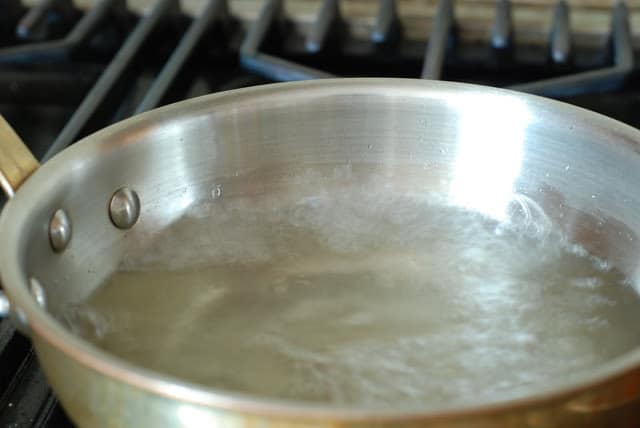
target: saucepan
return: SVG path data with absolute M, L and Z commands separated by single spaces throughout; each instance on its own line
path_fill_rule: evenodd
M 640 267 L 640 131 L 600 115 L 556 101 L 509 91 L 464 84 L 395 79 L 340 79 L 259 86 L 191 99 L 130 118 L 82 139 L 41 166 L 4 121 L 0 129 L 0 163 L 2 186 L 9 199 L 0 217 L 0 275 L 5 294 L 0 296 L 0 312 L 31 338 L 46 377 L 71 419 L 80 426 L 353 427 L 391 426 L 404 427 L 502 427 L 635 426 L 640 424 L 640 349 L 634 347 L 576 375 L 568 362 L 565 374 L 546 381 L 535 393 L 502 400 L 483 400 L 433 408 L 427 404 L 396 408 L 318 404 L 294 399 L 281 400 L 217 389 L 146 368 L 94 346 L 69 326 L 64 312 L 88 299 L 116 270 L 129 266 L 153 245 L 177 249 L 196 246 L 197 235 L 184 240 L 159 238 L 197 204 L 245 195 L 256 198 L 298 191 L 298 186 L 320 187 L 329 179 L 345 184 L 369 183 L 354 194 L 396 201 L 390 193 L 437 194 L 444 205 L 460 207 L 492 218 L 513 211 L 529 219 L 544 211 L 547 222 L 598 260 L 604 260 L 633 284 Z M 237 229 L 243 238 L 219 243 L 238 251 L 254 246 L 249 231 Z M 165 309 L 187 314 L 193 309 L 176 302 Z M 410 206 L 396 204 L 404 217 L 413 219 Z M 309 194 L 304 206 L 313 208 L 313 195 Z M 209 254 L 203 246 L 196 256 Z M 151 287 L 148 300 L 157 297 Z

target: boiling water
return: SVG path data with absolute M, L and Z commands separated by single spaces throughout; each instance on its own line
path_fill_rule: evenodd
M 65 316 L 71 328 L 100 347 L 141 366 L 196 383 L 231 391 L 262 396 L 369 408 L 436 407 L 474 401 L 490 401 L 525 395 L 553 380 L 564 379 L 628 351 L 640 343 L 640 300 L 618 272 L 554 235 L 543 218 L 527 217 L 523 224 L 501 223 L 462 209 L 448 207 L 425 196 L 403 194 L 391 199 L 344 190 L 305 196 L 296 195 L 223 199 L 197 206 L 145 246 L 144 256 L 132 259 L 85 303 L 69 309 Z

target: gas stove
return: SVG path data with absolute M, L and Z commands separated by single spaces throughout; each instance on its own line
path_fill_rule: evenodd
M 42 162 L 87 134 L 128 117 L 165 104 L 214 92 L 277 81 L 356 76 L 399 77 L 452 80 L 516 89 L 577 104 L 640 128 L 640 84 L 635 65 L 640 42 L 630 31 L 640 19 L 640 12 L 622 2 L 523 0 L 472 1 L 356 0 L 257 0 L 153 1 L 98 0 L 90 4 L 68 0 L 45 0 L 26 4 L 18 0 L 0 0 L 0 112 L 13 126 Z M 6 320 L 0 323 L 0 426 L 23 427 L 59 427 L 72 426 L 47 385 L 28 340 L 15 331 Z

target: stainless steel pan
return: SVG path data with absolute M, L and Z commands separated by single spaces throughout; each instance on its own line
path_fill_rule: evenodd
M 250 171 L 265 193 L 274 185 L 286 186 L 287 171 L 300 165 L 358 163 L 408 185 L 419 182 L 449 196 L 452 204 L 464 202 L 463 194 L 474 195 L 467 205 L 480 211 L 502 210 L 515 189 L 532 197 L 569 236 L 635 280 L 640 266 L 640 132 L 603 116 L 547 99 L 477 86 L 411 80 L 353 79 L 270 85 L 197 98 L 137 116 L 89 136 L 40 166 L 3 122 L 0 137 L 0 165 L 3 188 L 10 198 L 0 217 L 0 274 L 7 298 L 0 296 L 0 311 L 31 337 L 49 382 L 72 419 L 81 426 L 347 427 L 396 426 L 454 427 L 633 426 L 640 424 L 640 349 L 614 359 L 576 380 L 559 379 L 534 397 L 503 403 L 430 412 L 420 409 L 405 412 L 346 410 L 226 394 L 141 369 L 95 348 L 69 332 L 55 317 L 65 305 L 81 301 L 117 268 L 135 243 L 182 215 L 189 206 L 211 196 L 212 186 L 235 171 Z

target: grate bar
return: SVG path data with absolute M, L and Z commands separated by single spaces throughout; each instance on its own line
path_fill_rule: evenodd
M 528 83 L 511 86 L 511 89 L 551 97 L 565 97 L 576 96 L 581 94 L 599 92 L 616 89 L 623 85 L 627 77 L 634 67 L 633 49 L 631 42 L 631 33 L 628 18 L 628 10 L 625 2 L 618 2 L 614 7 L 612 13 L 612 40 L 614 65 L 606 68 Z
M 427 45 L 421 78 L 426 79 L 438 79 L 441 77 L 445 54 L 447 49 L 447 44 L 453 21 L 453 4 L 452 0 L 439 0 L 433 22 L 431 34 Z
M 5 349 L 10 342 L 14 334 L 16 334 L 16 331 L 12 324 L 10 320 L 0 320 L 0 356 L 5 350 Z
M 569 9 L 565 0 L 559 0 L 555 6 L 552 24 L 550 43 L 550 55 L 553 62 L 560 64 L 564 64 L 568 62 L 570 57 L 571 47 L 569 17 Z
M 117 81 L 134 58 L 152 31 L 169 11 L 173 10 L 177 5 L 177 0 L 157 0 L 148 15 L 141 19 L 94 86 L 81 103 L 44 156 L 42 160 L 46 161 L 69 145 L 79 137 L 81 131 L 115 85 Z
M 200 16 L 194 20 L 183 37 L 167 62 L 138 106 L 135 112 L 137 114 L 148 110 L 157 107 L 186 61 L 194 50 L 212 23 L 222 14 L 227 12 L 227 5 L 226 0 L 209 0 Z
M 333 75 L 289 61 L 259 52 L 260 47 L 274 21 L 282 15 L 282 0 L 266 0 L 262 9 L 247 35 L 241 46 L 240 51 L 241 62 L 244 67 L 253 72 L 269 79 L 276 81 L 282 81 L 303 80 L 334 77 Z
M 0 35 L 2 38 L 2 42 L 5 43 L 12 40 L 14 33 L 12 26 L 14 25 L 15 21 L 25 14 L 25 9 L 20 0 L 0 0 Z
M 306 80 L 324 78 L 331 78 L 336 76 L 331 74 L 319 71 L 315 69 L 297 64 L 266 54 L 257 54 L 257 55 L 243 59 L 243 64 L 249 69 L 258 72 L 258 74 L 275 81 L 287 81 Z
M 70 0 L 42 0 L 29 10 L 19 22 L 16 31 L 16 35 L 23 40 L 40 40 L 46 38 L 52 14 L 55 14 L 56 19 L 66 21 L 72 18 L 75 12 L 72 1 Z
M 621 0 L 614 8 L 612 14 L 612 29 L 613 57 L 615 65 L 624 69 L 629 69 L 633 68 L 634 59 L 634 55 L 632 43 L 632 35 L 629 22 L 629 12 L 625 2 Z
M 249 31 L 240 48 L 241 52 L 249 55 L 256 54 L 269 29 L 273 22 L 282 12 L 282 0 L 266 0 L 255 22 Z
M 50 390 L 47 396 L 39 410 L 39 413 L 33 425 L 35 427 L 56 426 L 60 425 L 48 425 L 53 415 L 55 415 L 57 409 L 59 405 L 58 401 L 53 392 Z
M 0 49 L 0 64 L 13 64 L 61 61 L 67 59 L 78 46 L 86 42 L 95 32 L 116 6 L 122 6 L 122 0 L 100 0 L 97 5 L 85 14 L 66 37 L 60 40 L 38 43 L 29 44 L 27 45 Z
M 495 18 L 491 32 L 491 44 L 494 49 L 501 50 L 507 49 L 511 45 L 512 31 L 512 26 L 511 5 L 510 0 L 497 0 L 496 5 Z
M 22 364 L 18 369 L 12 383 L 4 393 L 0 403 L 0 426 L 7 427 L 13 426 L 20 427 L 24 427 L 31 426 L 43 412 L 48 412 L 56 401 L 47 383 L 44 375 L 37 362 L 35 354 L 33 350 L 29 350 L 27 355 Z
M 395 0 L 381 0 L 380 4 L 372 32 L 371 33 L 371 40 L 375 43 L 384 43 L 388 41 L 392 38 L 393 34 L 397 32 L 399 27 L 399 19 L 397 13 L 396 3 Z
M 317 53 L 323 49 L 329 30 L 340 20 L 340 12 L 338 2 L 338 0 L 323 0 L 318 16 L 314 23 L 310 33 L 305 43 L 305 46 L 308 52 Z

